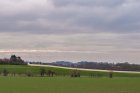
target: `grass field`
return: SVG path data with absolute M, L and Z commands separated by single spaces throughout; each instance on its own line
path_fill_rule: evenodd
M 0 65 L 0 73 L 2 73 L 3 69 L 7 69 L 9 73 L 12 73 L 25 74 L 29 72 L 36 76 L 37 74 L 38 76 L 40 72 L 40 68 L 42 67 L 32 67 L 24 65 Z M 93 71 L 80 71 L 81 76 L 88 76 L 88 77 L 92 75 L 99 77 L 108 77 L 108 72 Z M 57 68 L 49 67 L 45 67 L 46 70 L 50 70 L 55 71 L 57 75 L 61 75 L 62 76 L 66 75 L 66 76 L 70 75 L 70 74 L 72 70 L 68 69 Z M 116 77 L 140 77 L 140 74 L 138 73 L 119 73 L 113 72 L 113 76 Z
M 0 93 L 140 93 L 140 78 L 115 78 L 111 79 L 107 78 L 78 78 L 60 77 L 0 77 Z
M 37 76 L 33 77 L 17 76 L 16 77 L 12 76 L 8 76 L 6 77 L 0 76 L 0 93 L 140 93 L 140 74 L 136 73 L 117 73 L 113 72 L 113 77 L 112 79 L 108 78 L 108 72 L 92 71 L 80 71 L 80 74 L 83 76 L 79 78 L 71 78 L 69 75 L 71 71 L 72 70 L 66 69 L 49 67 L 45 67 L 46 70 L 50 70 L 55 71 L 58 75 L 59 76 L 51 77 L 39 77 Z M 0 65 L 0 73 L 2 73 L 3 69 L 7 69 L 9 73 L 13 73 L 24 74 L 28 72 L 30 72 L 34 74 L 35 75 L 39 75 L 40 69 L 40 67 L 33 67 L 22 65 Z M 99 76 L 97 77 L 91 78 L 90 75 L 93 74 Z M 65 77 L 62 75 L 67 75 L 67 77 Z M 99 77 L 100 75 L 100 79 Z

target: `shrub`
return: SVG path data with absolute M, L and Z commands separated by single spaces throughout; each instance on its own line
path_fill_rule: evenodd
M 7 76 L 9 72 L 8 73 L 7 69 L 4 69 L 3 72 L 3 76 Z
M 71 77 L 80 77 L 80 72 L 77 70 L 72 70 L 71 75 Z
M 43 77 L 44 77 L 44 76 L 46 73 L 46 69 L 44 68 L 40 68 L 40 76 Z

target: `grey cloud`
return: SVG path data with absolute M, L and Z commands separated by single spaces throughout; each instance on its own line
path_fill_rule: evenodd
M 126 60 L 133 62 L 139 62 L 140 58 L 139 59 L 140 49 L 140 20 L 139 16 L 140 16 L 139 10 L 140 6 L 140 0 L 0 0 L 0 50 L 4 50 L 13 49 L 21 51 L 22 50 L 27 49 L 27 52 L 33 50 L 45 50 L 69 51 L 74 51 L 76 52 L 62 53 L 51 53 L 47 54 L 37 53 L 31 55 L 27 53 L 16 53 L 20 55 L 31 60 L 35 58 L 39 58 L 46 61 L 45 57 L 46 58 L 53 60 L 65 59 L 80 60 L 88 59 L 93 60 L 97 59 L 100 60 L 106 60 L 110 59 L 112 61 L 121 59 Z M 93 53 L 89 53 L 90 50 Z M 0 55 L 4 55 L 1 52 Z M 37 54 L 40 57 L 36 57 Z
M 53 0 L 55 5 L 57 6 L 61 6 L 61 7 L 69 5 L 74 5 L 87 6 L 100 6 L 105 7 L 103 6 L 108 7 L 113 7 L 121 4 L 126 0 L 73 0 L 75 1 L 67 0 Z
M 52 34 L 67 33 L 86 33 L 105 32 L 122 33 L 139 32 L 140 26 L 140 21 L 139 17 L 140 13 L 138 11 L 140 7 L 140 1 L 136 0 L 73 0 L 75 1 L 67 0 L 40 0 L 42 1 L 34 0 L 36 1 L 30 0 L 24 0 L 18 1 L 14 0 L 14 2 L 9 0 L 4 0 L 6 1 L 1 1 L 1 4 L 5 4 L 5 6 L 1 6 L 0 13 L 0 32 L 19 32 L 40 33 Z M 7 5 L 9 5 L 9 8 L 6 8 Z M 25 9 L 23 8 L 22 7 L 25 6 Z M 10 7 L 14 7 L 13 9 Z M 21 8 L 20 5 L 22 6 Z

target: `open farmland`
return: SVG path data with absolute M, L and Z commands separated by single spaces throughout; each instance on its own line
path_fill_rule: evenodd
M 34 75 L 32 76 L 39 76 L 40 74 L 40 68 L 42 68 L 42 67 L 36 66 L 34 68 L 34 66 L 18 65 L 0 65 L 0 71 L 1 75 L 3 71 L 5 68 L 9 73 L 10 74 L 14 74 L 12 73 L 19 74 L 23 74 L 30 73 Z M 81 75 L 82 76 L 89 77 L 93 76 L 94 77 L 108 77 L 109 72 L 99 71 L 90 71 L 84 70 L 86 71 L 82 70 L 79 70 Z M 72 70 L 72 69 L 59 68 L 55 67 L 43 67 L 43 68 L 47 70 L 45 71 L 50 70 L 51 70 L 55 72 L 56 74 L 56 76 L 70 76 L 70 74 Z M 140 77 L 140 73 L 126 73 L 116 72 L 112 72 L 114 77 Z
M 140 78 L 115 78 L 111 79 L 107 78 L 79 78 L 61 77 L 0 77 L 0 93 L 140 93 L 140 87 L 139 89 L 140 83 Z
M 81 77 L 75 78 L 70 76 L 71 69 L 60 68 L 54 67 L 44 67 L 44 69 L 49 70 L 55 71 L 57 74 L 56 76 L 52 77 L 47 77 L 47 75 L 44 77 L 40 77 L 40 68 L 42 68 L 42 67 L 19 65 L 0 65 L 0 70 L 1 74 L 0 79 L 0 93 L 140 93 L 140 87 L 139 89 L 140 83 L 140 74 L 138 73 L 129 73 L 113 72 L 113 78 L 109 78 L 109 72 L 99 71 L 94 71 L 80 70 Z M 5 69 L 8 71 L 9 75 L 10 76 L 5 77 L 2 75 L 3 69 Z M 33 74 L 33 77 L 27 77 L 25 74 L 29 72 Z M 13 76 L 9 74 L 15 73 L 19 75 L 16 76 Z M 94 75 L 92 78 L 91 75 Z M 20 74 L 24 74 L 23 76 Z

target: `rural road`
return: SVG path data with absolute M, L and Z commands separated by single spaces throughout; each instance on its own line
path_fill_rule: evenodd
M 65 67 L 57 66 L 47 65 L 33 64 L 29 64 L 28 62 L 28 66 L 33 66 L 46 67 L 52 67 L 57 68 L 70 69 L 72 70 L 73 69 L 85 71 L 97 71 L 106 72 L 110 72 L 112 70 L 105 70 L 93 69 L 89 69 L 77 68 Z M 124 73 L 140 73 L 140 72 L 132 71 L 114 71 L 113 69 L 113 72 Z

